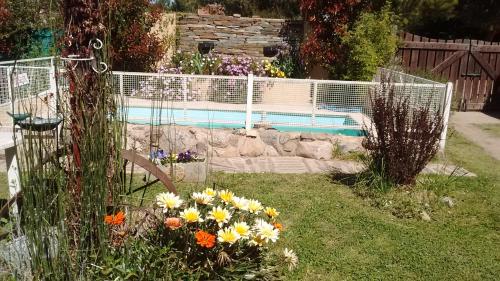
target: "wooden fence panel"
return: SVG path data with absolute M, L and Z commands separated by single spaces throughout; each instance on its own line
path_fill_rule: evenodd
M 419 70 L 425 70 L 442 77 L 454 83 L 454 94 L 455 108 L 462 110 L 476 110 L 495 109 L 500 110 L 500 42 L 488 42 L 480 40 L 459 39 L 449 40 L 429 38 L 408 33 L 401 34 L 403 42 L 398 53 L 405 67 L 411 72 Z

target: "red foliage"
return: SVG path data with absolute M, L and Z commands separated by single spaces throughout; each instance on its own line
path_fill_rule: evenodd
M 147 0 L 112 0 L 109 6 L 110 7 L 114 26 L 111 30 L 111 51 L 113 62 L 113 69 L 117 70 L 136 71 L 147 71 L 151 70 L 152 65 L 162 57 L 164 53 L 163 47 L 160 41 L 155 34 L 150 32 L 151 28 L 161 17 L 161 9 L 157 6 L 152 4 Z
M 8 8 L 7 5 L 6 0 L 0 0 L 0 34 L 4 33 L 4 31 L 9 31 L 8 28 L 8 22 L 11 17 L 11 13 Z M 0 41 L 0 53 L 9 54 L 12 46 L 3 38 Z
M 363 0 L 300 0 L 300 9 L 303 17 L 310 27 L 309 33 L 301 48 L 301 54 L 305 60 L 310 63 L 319 63 L 325 66 L 333 64 L 338 57 L 342 55 L 341 38 L 348 30 L 358 17 L 361 12 L 368 8 L 371 1 Z

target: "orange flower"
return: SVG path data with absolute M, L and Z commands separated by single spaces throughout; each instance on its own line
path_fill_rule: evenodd
M 170 218 L 166 218 L 166 221 L 165 219 L 164 223 L 166 227 L 172 229 L 170 230 L 175 230 L 181 227 L 182 226 L 182 222 L 180 218 L 172 217 L 168 217 Z
M 207 232 L 199 230 L 199 231 L 196 232 L 195 237 L 197 241 L 196 243 L 202 247 L 211 248 L 215 246 L 215 242 L 216 238 L 215 235 L 213 235 Z
M 106 224 L 113 225 L 119 225 L 123 224 L 125 220 L 125 216 L 124 212 L 120 211 L 117 214 L 113 215 L 106 215 L 104 220 Z
M 275 222 L 274 224 L 273 222 L 273 226 L 280 231 L 284 230 L 283 229 L 283 225 L 280 223 Z

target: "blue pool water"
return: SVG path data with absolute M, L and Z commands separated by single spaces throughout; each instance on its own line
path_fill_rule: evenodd
M 241 111 L 219 111 L 191 109 L 185 111 L 182 109 L 164 109 L 160 112 L 154 112 L 155 118 L 151 117 L 151 108 L 145 107 L 129 107 L 127 110 L 128 123 L 137 124 L 150 124 L 153 118 L 154 125 L 174 123 L 180 125 L 189 125 L 201 127 L 216 128 L 240 128 L 244 127 L 246 117 L 246 113 Z M 359 125 L 347 115 L 316 115 L 314 119 L 314 128 L 312 115 L 304 114 L 296 114 L 292 115 L 284 113 L 272 112 L 253 112 L 252 119 L 253 123 L 263 122 L 270 123 L 272 127 L 280 131 L 290 131 L 338 134 L 352 136 L 363 136 L 362 130 L 355 129 L 335 128 L 330 128 L 336 126 L 354 126 Z

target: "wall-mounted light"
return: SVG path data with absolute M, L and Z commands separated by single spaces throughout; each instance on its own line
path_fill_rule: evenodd
M 198 45 L 198 49 L 199 53 L 203 54 L 204 55 L 208 54 L 214 47 L 214 42 L 210 42 L 206 41 L 204 42 L 200 42 Z
M 263 53 L 265 57 L 273 57 L 277 55 L 279 50 L 278 51 L 278 47 L 274 45 L 270 46 L 264 46 L 263 49 Z

